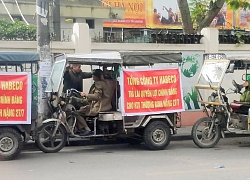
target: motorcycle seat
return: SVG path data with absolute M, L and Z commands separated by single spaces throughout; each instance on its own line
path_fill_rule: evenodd
M 247 115 L 248 113 L 248 111 L 250 107 L 250 103 L 246 102 L 234 102 L 230 104 L 230 106 L 234 112 L 239 113 L 241 113 Z

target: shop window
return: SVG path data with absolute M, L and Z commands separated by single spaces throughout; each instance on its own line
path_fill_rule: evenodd
M 88 24 L 90 29 L 94 29 L 95 27 L 95 20 L 91 19 L 86 19 L 86 23 Z

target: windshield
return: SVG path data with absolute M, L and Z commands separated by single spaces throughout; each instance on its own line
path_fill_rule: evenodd
M 52 72 L 51 73 L 50 78 L 48 82 L 47 89 L 46 87 L 46 92 L 58 92 L 60 87 L 61 82 L 63 77 L 63 73 L 65 68 L 66 62 L 66 60 L 59 60 L 61 61 L 56 61 L 53 66 Z
M 230 62 L 229 60 L 223 59 L 214 59 L 212 60 L 205 60 L 198 78 L 197 83 L 195 86 L 198 96 L 198 101 L 203 103 L 210 104 L 212 103 L 221 104 L 221 100 L 220 99 L 216 100 L 216 102 L 213 100 L 212 102 L 210 97 L 211 93 L 215 91 L 218 92 L 219 87 L 220 87 L 227 69 Z
M 200 75 L 198 82 L 198 85 L 213 86 L 220 86 L 221 82 L 222 81 L 227 68 L 229 64 L 229 61 L 220 61 L 209 60 L 205 61 L 202 69 Z

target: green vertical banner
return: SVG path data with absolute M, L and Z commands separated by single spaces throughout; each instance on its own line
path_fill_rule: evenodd
M 200 110 L 200 104 L 198 103 L 197 94 L 195 87 L 196 82 L 198 78 L 203 62 L 203 52 L 195 51 L 193 52 L 182 52 L 182 61 L 181 65 L 182 79 L 182 84 L 184 100 L 185 107 L 186 111 L 189 110 Z
M 38 76 L 37 75 L 33 75 L 32 78 L 32 102 L 38 104 Z

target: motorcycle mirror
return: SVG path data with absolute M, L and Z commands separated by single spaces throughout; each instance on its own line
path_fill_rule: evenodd
M 230 65 L 229 63 L 228 70 L 227 68 L 226 73 L 234 73 L 234 69 L 235 65 L 236 64 L 232 63 Z
M 245 81 L 246 81 L 246 74 L 243 74 L 242 76 L 242 80 Z

